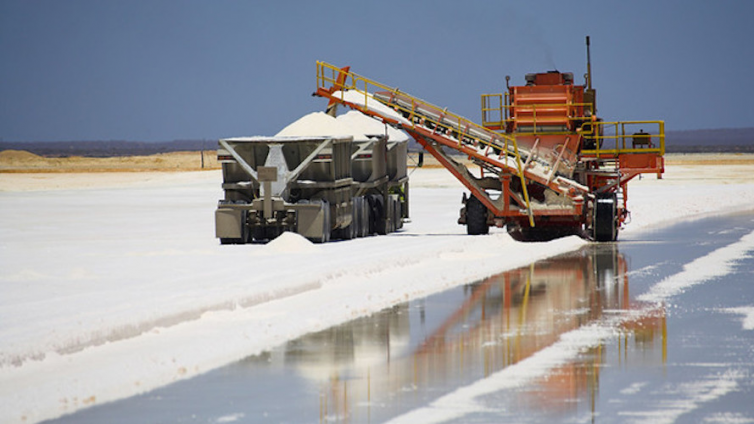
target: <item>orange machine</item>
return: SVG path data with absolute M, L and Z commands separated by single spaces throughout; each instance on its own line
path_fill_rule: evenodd
M 507 93 L 482 95 L 482 126 L 467 119 L 396 89 L 322 62 L 317 63 L 317 95 L 328 98 L 331 104 L 340 103 L 405 130 L 457 178 L 471 193 L 463 196 L 459 223 L 467 226 L 468 235 L 486 234 L 491 226 L 506 226 L 511 235 L 522 240 L 544 240 L 576 234 L 598 241 L 615 241 L 619 230 L 628 220 L 627 183 L 642 172 L 661 175 L 664 170 L 664 123 L 660 121 L 638 121 L 606 122 L 596 116 L 595 91 L 591 85 L 591 63 L 588 36 L 586 85 L 575 85 L 572 73 L 553 72 L 527 74 L 525 86 L 509 86 L 510 77 L 506 77 Z

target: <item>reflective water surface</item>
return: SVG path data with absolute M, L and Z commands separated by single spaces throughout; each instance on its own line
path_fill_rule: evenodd
M 711 308 L 754 304 L 751 282 L 754 271 L 754 260 L 748 258 L 724 281 L 725 291 L 708 284 L 684 294 L 673 304 L 645 305 L 633 299 L 654 283 L 681 270 L 682 265 L 736 240 L 754 229 L 751 215 L 696 222 L 612 244 L 591 244 L 580 250 L 487 278 L 483 281 L 390 308 L 376 314 L 294 340 L 275 349 L 212 372 L 139 396 L 82 411 L 57 422 L 382 422 L 428 404 L 443 395 L 523 361 L 558 341 L 565 332 L 618 315 L 623 316 L 614 336 L 575 355 L 571 361 L 556 366 L 524 386 L 496 392 L 481 399 L 482 408 L 460 420 L 476 422 L 523 421 L 620 422 L 658 418 L 657 411 L 668 411 L 668 402 L 678 401 L 684 386 L 730 370 L 731 362 L 746 378 L 737 378 L 738 390 L 718 399 L 723 416 L 754 419 L 754 408 L 744 400 L 752 394 L 751 374 L 754 370 L 753 339 L 730 314 L 710 312 Z M 680 414 L 695 421 L 719 413 L 715 409 L 693 408 Z M 727 344 L 726 359 L 721 359 L 720 344 Z M 717 298 L 717 306 L 704 303 Z

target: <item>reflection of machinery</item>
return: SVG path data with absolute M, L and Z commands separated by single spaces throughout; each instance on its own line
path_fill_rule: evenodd
M 321 416 L 336 414 L 356 422 L 379 420 L 376 415 L 385 412 L 386 405 L 400 404 L 401 397 L 416 396 L 416 392 L 470 383 L 523 360 L 558 341 L 563 334 L 592 322 L 620 314 L 626 343 L 631 336 L 644 347 L 662 335 L 664 360 L 665 321 L 662 309 L 653 309 L 630 303 L 626 260 L 612 245 L 590 245 L 575 253 L 539 262 L 527 267 L 505 272 L 464 288 L 461 304 L 449 311 L 423 310 L 422 305 L 406 304 L 288 343 L 283 354 L 271 359 L 273 363 L 295 367 L 301 375 L 319 385 Z M 537 383 L 532 399 L 545 392 L 547 400 L 536 404 L 555 408 L 571 404 L 564 402 L 586 393 L 595 394 L 604 347 L 599 346 L 549 373 L 547 379 Z M 370 407 L 377 404 L 384 406 L 378 411 Z
M 511 234 L 525 240 L 547 239 L 572 234 L 584 234 L 598 241 L 616 241 L 618 230 L 629 218 L 626 204 L 627 182 L 642 173 L 662 174 L 664 167 L 664 122 L 658 121 L 604 122 L 597 118 L 587 36 L 587 72 L 585 85 L 575 85 L 572 73 L 551 72 L 528 74 L 524 86 L 509 86 L 506 94 L 482 95 L 483 126 L 478 125 L 443 108 L 351 72 L 349 67 L 339 68 L 319 61 L 317 65 L 317 95 L 328 98 L 330 103 L 337 102 L 404 129 L 462 183 L 472 193 L 464 196 L 459 223 L 466 225 L 468 234 L 486 234 L 491 226 L 507 226 Z M 480 167 L 473 171 L 446 152 L 458 152 Z

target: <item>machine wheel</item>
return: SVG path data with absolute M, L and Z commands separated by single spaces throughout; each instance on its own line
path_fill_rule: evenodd
M 618 232 L 617 223 L 617 197 L 614 193 L 596 197 L 592 227 L 593 231 L 593 239 L 598 242 L 609 242 L 616 241 Z
M 487 223 L 488 211 L 485 205 L 473 195 L 466 200 L 466 213 L 467 235 L 483 235 L 489 233 L 489 227 Z

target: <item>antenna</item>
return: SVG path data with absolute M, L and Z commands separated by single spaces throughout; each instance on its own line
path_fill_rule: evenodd
M 592 91 L 592 80 L 591 69 L 590 48 L 590 37 L 586 36 L 587 59 L 587 79 L 588 89 Z

